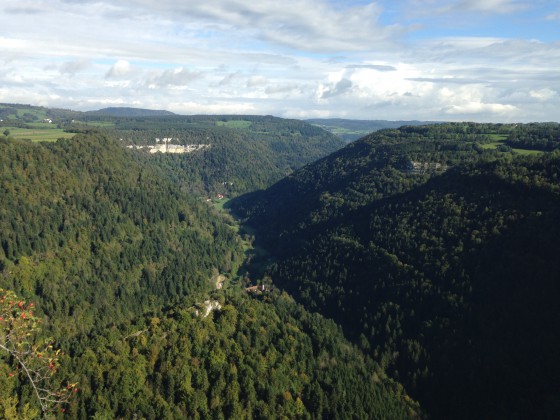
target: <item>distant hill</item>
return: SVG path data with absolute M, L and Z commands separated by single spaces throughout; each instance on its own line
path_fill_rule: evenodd
M 297 169 L 343 147 L 344 143 L 340 138 L 325 130 L 300 120 L 256 115 L 178 115 L 168 111 L 123 107 L 111 107 L 93 111 L 83 112 L 15 104 L 0 104 L 0 124 L 3 132 L 7 132 L 14 138 L 38 141 L 55 141 L 59 138 L 96 130 L 111 138 L 120 140 L 122 145 L 145 149 L 156 144 L 156 139 L 168 139 L 171 146 L 190 145 L 200 145 L 204 152 L 180 155 L 154 154 L 151 159 L 170 169 L 184 189 L 199 196 L 220 194 L 230 197 L 258 189 L 266 188 Z
M 286 119 L 268 116 L 233 115 L 199 116 L 171 116 L 115 119 L 115 124 L 113 128 L 124 145 L 156 145 L 156 138 L 171 138 L 172 144 L 206 145 L 203 152 L 182 155 L 154 154 L 152 159 L 158 161 L 160 165 L 170 168 L 185 189 L 198 194 L 222 194 L 230 197 L 258 189 L 266 188 L 296 170 L 343 147 L 344 143 L 340 138 L 322 129 L 299 120 Z
M 333 118 L 329 119 L 310 119 L 304 120 L 310 124 L 318 126 L 340 137 L 346 142 L 350 142 L 376 131 L 389 128 L 394 129 L 404 126 L 415 126 L 433 124 L 440 124 L 441 122 L 430 121 L 404 120 L 400 121 L 378 120 L 358 120 L 348 119 Z
M 164 116 L 177 115 L 172 112 L 164 110 L 154 110 L 138 108 L 128 107 L 109 107 L 94 111 L 90 111 L 85 113 L 87 114 L 102 115 L 118 117 L 128 117 L 128 118 L 145 117 Z

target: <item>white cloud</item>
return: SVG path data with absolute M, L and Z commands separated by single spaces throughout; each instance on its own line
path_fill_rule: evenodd
M 78 73 L 91 67 L 92 63 L 88 60 L 81 59 L 79 60 L 74 60 L 66 62 L 59 66 L 59 70 L 61 74 L 65 74 L 73 76 Z
M 118 60 L 108 71 L 106 74 L 106 78 L 118 78 L 130 75 L 132 71 L 132 66 L 128 61 L 124 60 Z
M 246 85 L 248 89 L 249 88 L 261 87 L 267 85 L 269 80 L 265 77 L 261 75 L 257 75 L 249 78 Z
M 507 14 L 527 8 L 529 5 L 526 1 L 510 0 L 464 0 L 457 3 L 455 7 L 458 10 L 466 10 L 480 12 L 487 12 L 501 14 Z
M 353 85 L 351 80 L 344 78 L 334 84 L 328 85 L 322 85 L 320 88 L 319 98 L 322 99 L 330 98 L 344 94 L 350 91 Z
M 361 50 L 370 48 L 372 44 L 386 42 L 396 33 L 400 32 L 402 28 L 395 26 L 388 27 L 378 23 L 382 8 L 375 2 L 343 8 L 335 8 L 329 1 L 323 0 L 263 0 L 255 2 L 248 2 L 244 0 L 216 0 L 212 2 L 182 2 L 175 0 L 161 0 L 156 3 L 149 1 L 129 1 L 125 3 L 140 13 L 179 17 L 187 26 L 194 20 L 213 34 L 217 34 L 221 31 L 238 31 L 260 40 L 293 48 L 297 50 L 322 52 L 335 51 Z
M 176 102 L 164 103 L 164 108 L 177 113 L 186 114 L 252 114 L 259 113 L 257 108 L 251 103 L 230 103 L 221 101 L 217 101 L 211 104 L 198 102 Z
M 183 113 L 250 113 L 286 116 L 343 116 L 352 118 L 399 119 L 555 120 L 560 106 L 560 41 L 538 42 L 524 32 L 511 38 L 492 19 L 525 21 L 520 9 L 529 5 L 534 9 L 548 1 L 530 3 L 510 0 L 426 0 L 351 2 L 335 2 L 328 0 L 266 0 L 255 2 L 240 0 L 216 0 L 209 2 L 170 0 L 123 0 L 117 3 L 97 0 L 5 0 L 0 7 L 0 11 L 10 18 L 3 21 L 4 36 L 0 36 L 0 100 L 59 106 L 78 109 L 90 109 L 112 103 L 170 110 Z M 422 10 L 434 26 L 421 29 L 403 8 Z M 556 28 L 556 7 L 539 10 L 543 25 Z M 489 24 L 478 33 L 458 24 L 479 22 Z
M 452 105 L 446 108 L 445 109 L 445 113 L 450 115 L 459 114 L 461 115 L 490 113 L 493 114 L 507 114 L 515 111 L 518 109 L 516 107 L 511 105 L 505 104 L 486 103 L 478 102 L 468 102 L 462 104 L 456 105 Z
M 560 12 L 555 12 L 557 13 L 551 13 L 546 16 L 546 19 L 552 21 L 556 21 L 560 22 Z
M 175 86 L 180 87 L 184 87 L 190 84 L 194 80 L 204 76 L 201 72 L 190 71 L 182 67 L 155 73 L 149 76 L 148 80 L 146 82 L 147 86 L 152 89 L 166 87 L 171 87 Z
M 551 99 L 559 94 L 555 91 L 549 88 L 542 88 L 544 89 L 536 90 L 532 90 L 529 92 L 530 96 L 539 100 L 544 101 Z

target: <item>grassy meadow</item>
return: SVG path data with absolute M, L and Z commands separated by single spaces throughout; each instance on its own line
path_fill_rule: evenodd
M 74 136 L 74 133 L 69 133 L 57 128 L 32 128 L 6 127 L 2 127 L 2 132 L 6 130 L 10 132 L 10 137 L 23 140 L 26 139 L 35 142 L 52 142 L 56 141 L 60 138 L 70 138 Z M 52 127 L 51 123 L 46 125 Z M 35 124 L 39 126 L 39 123 Z

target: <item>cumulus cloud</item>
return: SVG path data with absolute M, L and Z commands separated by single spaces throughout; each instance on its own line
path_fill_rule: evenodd
M 321 86 L 319 97 L 323 99 L 329 98 L 341 95 L 347 92 L 351 89 L 353 85 L 351 80 L 344 78 L 335 84 L 330 86 Z
M 10 14 L 3 24 L 4 36 L 0 36 L 0 62 L 4 67 L 0 79 L 0 97 L 9 102 L 22 98 L 22 102 L 85 109 L 108 103 L 172 110 L 181 113 L 257 113 L 305 117 L 314 115 L 380 119 L 400 119 L 555 120 L 560 106 L 560 42 L 533 35 L 536 24 L 518 32 L 501 30 L 506 21 L 529 22 L 522 8 L 531 7 L 531 17 L 540 16 L 539 26 L 557 29 L 558 9 L 548 1 L 492 0 L 425 0 L 338 2 L 327 0 L 264 0 L 252 3 L 245 0 L 216 0 L 209 2 L 170 0 L 122 0 L 117 3 L 100 0 L 5 0 L 0 7 L 0 13 Z M 425 15 L 409 15 L 407 10 L 424 11 Z M 459 31 L 455 23 L 465 23 Z M 483 13 L 485 19 L 474 19 Z
M 267 78 L 263 76 L 259 75 L 255 76 L 253 76 L 248 79 L 246 84 L 247 88 L 253 88 L 263 86 L 267 84 L 268 82 Z
M 92 66 L 90 60 L 73 60 L 64 63 L 60 65 L 59 70 L 61 74 L 73 76 L 77 73 L 82 71 Z
M 186 86 L 193 80 L 203 77 L 203 73 L 194 71 L 190 71 L 182 67 L 177 69 L 167 70 L 151 75 L 148 79 L 146 83 L 151 89 L 156 88 L 178 86 Z
M 517 110 L 515 106 L 507 104 L 486 103 L 478 102 L 466 102 L 468 103 L 448 106 L 450 107 L 445 108 L 445 113 L 450 115 L 459 114 L 463 115 L 467 114 L 481 114 L 485 113 L 500 114 L 505 114 L 510 113 Z
M 114 64 L 113 64 L 106 74 L 106 78 L 110 79 L 111 78 L 118 78 L 123 77 L 129 75 L 132 71 L 132 66 L 128 61 L 124 60 L 119 60 Z
M 551 99 L 558 95 L 559 94 L 555 91 L 549 88 L 542 88 L 544 89 L 536 90 L 531 90 L 529 93 L 531 97 L 539 100 L 544 101 Z

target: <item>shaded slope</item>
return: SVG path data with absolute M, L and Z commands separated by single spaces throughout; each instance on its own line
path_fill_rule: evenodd
M 560 268 L 554 255 L 560 250 L 557 221 L 560 214 L 559 183 L 560 156 L 556 155 L 512 160 L 509 154 L 483 153 L 472 142 L 470 152 L 464 149 L 470 142 L 438 138 L 432 127 L 415 140 L 403 132 L 392 132 L 393 141 L 384 133 L 363 140 L 273 186 L 270 190 L 234 201 L 234 208 L 263 233 L 262 239 L 277 260 L 268 269 L 275 282 L 291 291 L 308 307 L 321 312 L 343 324 L 345 332 L 383 363 L 436 418 L 510 417 L 553 416 L 559 413 L 553 397 L 559 390 L 553 379 L 560 369 L 553 355 L 560 350 L 559 317 L 553 297 L 559 293 Z M 421 159 L 453 165 L 445 174 L 415 174 L 398 162 Z

